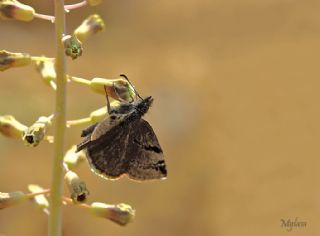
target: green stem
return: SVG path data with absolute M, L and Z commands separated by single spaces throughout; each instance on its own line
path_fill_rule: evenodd
M 63 165 L 64 147 L 66 124 L 66 61 L 64 53 L 64 49 L 62 41 L 62 37 L 65 31 L 65 19 L 64 0 L 54 0 L 55 8 L 55 21 L 56 43 L 56 59 L 55 63 L 57 78 L 56 104 L 55 115 L 55 128 L 54 155 L 52 179 L 50 201 L 49 232 L 49 236 L 61 236 L 61 219 L 63 184 Z

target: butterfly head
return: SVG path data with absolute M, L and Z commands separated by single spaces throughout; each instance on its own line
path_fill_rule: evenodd
M 153 102 L 153 98 L 151 96 L 147 96 L 149 97 L 143 98 L 143 99 L 138 101 L 135 106 L 136 111 L 142 116 L 146 113 L 147 113 L 149 109 Z
M 145 98 L 134 101 L 136 102 L 131 103 L 123 102 L 119 107 L 113 108 L 111 109 L 110 114 L 128 114 L 133 111 L 135 110 L 138 114 L 139 116 L 143 116 L 146 112 L 147 113 L 153 101 L 153 98 L 150 96 Z

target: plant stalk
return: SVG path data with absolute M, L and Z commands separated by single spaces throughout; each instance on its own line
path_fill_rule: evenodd
M 66 119 L 66 60 L 62 41 L 62 37 L 65 31 L 65 19 L 64 0 L 54 0 L 55 10 L 55 23 L 56 45 L 56 59 L 55 64 L 57 85 L 56 96 L 56 104 L 54 120 L 55 122 L 54 145 L 54 154 L 51 189 L 50 200 L 50 208 L 49 223 L 48 236 L 61 236 L 62 206 L 63 182 L 63 168 L 64 146 L 65 141 Z

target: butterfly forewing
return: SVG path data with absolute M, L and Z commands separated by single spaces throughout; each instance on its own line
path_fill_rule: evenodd
M 130 114 L 118 114 L 115 113 L 111 114 L 96 126 L 91 135 L 91 140 L 95 140 L 100 138 L 102 136 L 108 132 L 114 127 L 118 125 L 124 121 Z
M 129 136 L 129 129 L 124 129 L 120 126 L 115 126 L 105 134 L 99 139 L 91 141 L 88 145 L 86 149 L 87 157 L 92 168 L 98 172 L 98 174 L 101 174 L 110 179 L 119 177 L 126 172 L 128 164 L 125 161 L 125 154 L 127 145 L 127 141 Z

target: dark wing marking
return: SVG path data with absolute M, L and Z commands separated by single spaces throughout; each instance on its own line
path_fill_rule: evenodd
M 167 175 L 166 165 L 164 159 L 163 153 L 157 138 L 152 128 L 148 122 L 142 119 L 140 119 L 132 123 L 132 127 L 129 140 L 130 145 L 128 145 L 126 154 L 126 158 L 130 164 L 128 170 L 129 179 L 130 178 L 137 180 L 161 179 L 166 177 Z
M 120 177 L 121 175 L 128 174 L 129 178 L 137 180 L 159 179 L 166 177 L 167 173 L 162 151 L 156 136 L 151 127 L 145 120 L 141 119 L 128 124 L 129 123 L 121 123 L 113 128 L 96 140 L 91 141 L 87 146 L 87 155 L 90 165 L 96 173 L 110 179 L 115 179 Z

